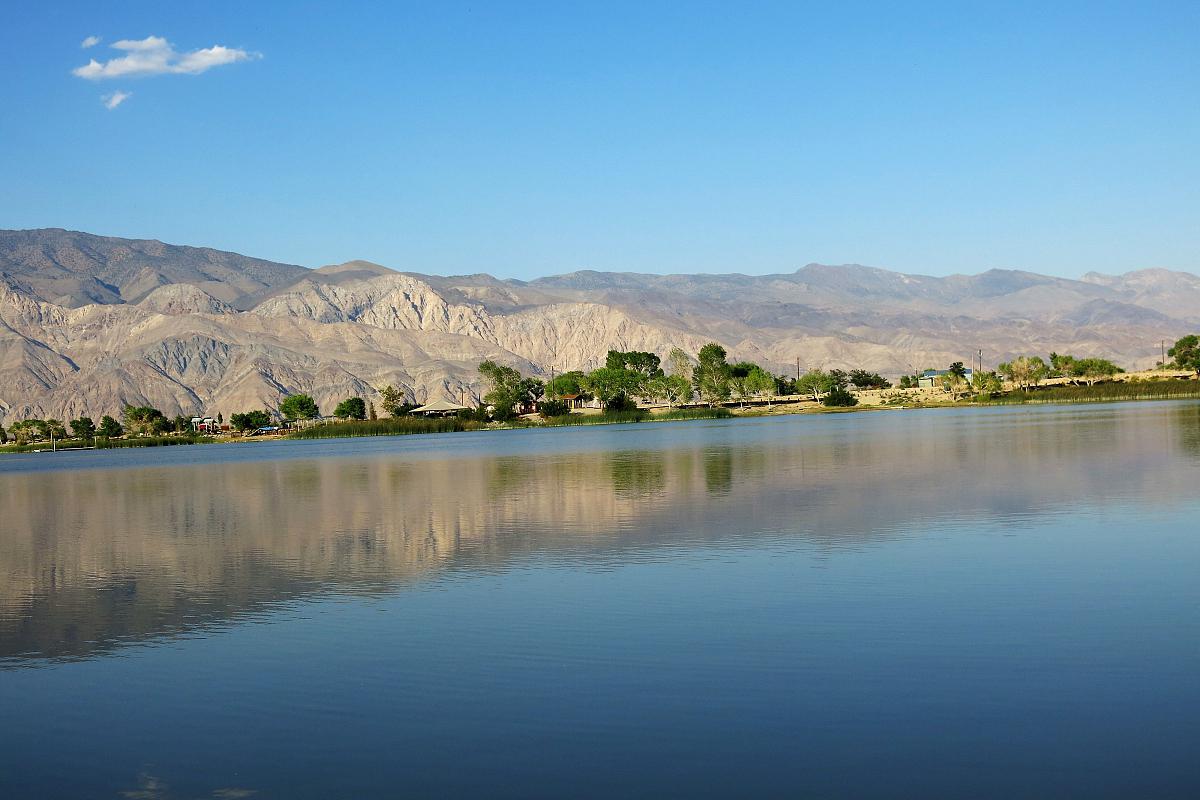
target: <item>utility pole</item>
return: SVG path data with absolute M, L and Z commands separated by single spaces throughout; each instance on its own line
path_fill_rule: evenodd
M 796 380 L 799 381 L 800 377 L 800 359 L 798 356 L 796 359 Z
M 978 349 L 978 371 L 981 375 L 983 371 L 982 368 L 982 349 Z

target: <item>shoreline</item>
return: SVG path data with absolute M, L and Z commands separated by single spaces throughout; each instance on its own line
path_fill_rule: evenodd
M 750 407 L 735 408 L 726 405 L 713 407 L 729 413 L 670 418 L 668 412 L 656 413 L 659 409 L 643 409 L 648 413 L 645 417 L 605 419 L 603 413 L 572 415 L 578 417 L 587 417 L 588 421 L 557 423 L 526 417 L 521 424 L 491 423 L 477 427 L 383 432 L 346 432 L 344 427 L 359 425 L 359 421 L 332 423 L 342 429 L 329 435 L 298 436 L 293 432 L 277 436 L 242 436 L 181 438 L 177 441 L 165 442 L 159 437 L 142 445 L 137 439 L 121 439 L 119 445 L 103 447 L 83 444 L 78 440 L 62 440 L 71 445 L 51 447 L 49 442 L 18 446 L 0 444 L 0 455 L 29 455 L 54 452 L 98 451 L 171 446 L 249 444 L 256 442 L 425 435 L 436 433 L 469 433 L 479 431 L 524 430 L 586 427 L 600 425 L 712 421 L 726 419 L 753 419 L 776 416 L 789 416 L 975 407 L 979 408 L 1030 405 L 1068 405 L 1200 399 L 1200 383 L 1192 391 L 1134 396 L 1082 397 L 1071 398 L 1024 396 L 1015 392 L 987 400 L 943 400 L 914 398 L 913 403 L 863 403 L 848 407 L 827 407 L 814 400 L 777 402 L 769 407 L 761 403 Z M 684 410 L 708 411 L 710 407 L 692 407 Z M 386 418 L 380 422 L 408 418 Z M 323 425 L 303 430 L 319 430 Z

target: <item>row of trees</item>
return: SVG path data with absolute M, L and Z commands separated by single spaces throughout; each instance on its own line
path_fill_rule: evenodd
M 123 412 L 124 424 L 109 415 L 104 415 L 98 425 L 90 416 L 82 416 L 65 424 L 57 419 L 42 419 L 32 418 L 12 423 L 6 432 L 0 425 L 0 444 L 6 444 L 10 439 L 21 445 L 41 441 L 61 440 L 68 438 L 68 425 L 70 430 L 69 439 L 90 440 L 98 437 L 107 438 L 120 437 L 128 433 L 134 435 L 160 435 L 165 433 L 190 431 L 190 418 L 180 416 L 170 419 L 157 410 L 150 407 L 127 406 Z
M 888 388 L 891 384 L 879 375 L 865 371 L 811 370 L 797 379 L 774 375 L 754 362 L 728 363 L 726 350 L 718 343 L 708 343 L 693 357 L 679 348 L 672 349 L 664 364 L 656 354 L 642 351 L 608 351 L 604 366 L 590 372 L 574 371 L 564 373 L 545 383 L 536 378 L 523 377 L 516 369 L 487 360 L 478 369 L 490 387 L 483 399 L 500 416 L 515 414 L 538 403 L 544 414 L 553 416 L 570 410 L 563 398 L 580 398 L 599 401 L 606 411 L 620 411 L 636 406 L 634 398 L 643 398 L 672 407 L 698 399 L 710 406 L 736 401 L 765 400 L 768 404 L 782 394 L 804 394 L 820 400 L 837 391 L 834 403 L 850 404 L 849 387 L 868 388 Z
M 711 406 L 731 401 L 767 400 L 768 405 L 779 395 L 806 395 L 831 405 L 856 403 L 849 389 L 890 389 L 891 384 L 876 372 L 811 369 L 796 379 L 774 374 L 752 362 L 728 363 L 726 350 L 718 343 L 708 343 L 693 358 L 678 347 L 671 350 L 664 365 L 657 354 L 641 351 L 608 351 L 604 366 L 590 372 L 570 371 L 547 381 L 521 375 L 516 369 L 487 360 L 478 367 L 489 388 L 482 401 L 494 409 L 493 416 L 504 418 L 540 406 L 542 413 L 553 416 L 570 412 L 565 397 L 599 401 L 606 411 L 622 411 L 636 406 L 635 397 L 665 403 L 669 408 L 698 399 Z M 1025 391 L 1048 378 L 1064 378 L 1091 386 L 1123 371 L 1110 360 L 1051 353 L 1048 362 L 1039 356 L 1022 356 L 1000 364 L 995 372 L 974 372 L 969 380 L 963 362 L 954 362 L 936 382 L 955 399 L 971 393 L 988 394 L 1002 391 L 1002 379 Z M 86 439 L 191 432 L 190 418 L 181 415 L 171 419 L 154 407 L 128 405 L 123 412 L 123 423 L 105 414 L 98 425 L 87 415 L 65 423 L 56 419 L 26 419 L 0 428 L 0 445 L 12 440 L 21 443 L 68 438 Z M 1168 351 L 1173 367 L 1200 372 L 1200 335 L 1182 336 Z M 278 412 L 287 421 L 314 419 L 321 414 L 312 396 L 300 393 L 284 397 Z M 378 388 L 381 409 L 391 417 L 403 416 L 415 408 L 402 390 L 390 385 Z M 336 405 L 333 416 L 344 419 L 376 419 L 374 403 L 352 396 Z M 248 431 L 270 426 L 273 416 L 265 409 L 232 414 L 230 424 L 237 430 Z M 919 375 L 903 375 L 900 388 L 917 387 Z

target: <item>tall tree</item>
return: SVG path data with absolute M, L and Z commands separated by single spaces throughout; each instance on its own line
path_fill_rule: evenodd
M 401 409 L 406 405 L 406 394 L 401 390 L 391 385 L 386 385 L 377 389 L 381 399 L 381 406 L 386 413 L 392 417 L 398 416 L 402 413 Z
M 646 379 L 641 374 L 624 368 L 611 368 L 606 366 L 595 370 L 586 376 L 586 387 L 607 409 L 615 405 L 624 407 L 629 396 L 641 390 Z
M 107 438 L 118 437 L 124 435 L 124 430 L 121 424 L 111 416 L 104 414 L 97 432 L 101 436 Z
M 746 379 L 747 383 L 746 387 L 750 394 L 757 397 L 765 397 L 769 408 L 776 392 L 776 382 L 774 377 L 756 365 L 750 372 Z
M 830 374 L 819 369 L 812 369 L 802 375 L 796 383 L 797 393 L 810 395 L 814 401 L 819 401 L 822 395 L 837 387 L 835 380 Z
M 729 366 L 726 360 L 726 350 L 717 343 L 708 343 L 701 348 L 698 354 L 698 363 L 693 372 L 693 380 L 697 393 L 710 406 L 714 406 L 727 400 L 730 396 L 729 373 Z
M 94 437 L 96 432 L 96 428 L 95 424 L 91 418 L 87 416 L 81 416 L 80 418 L 70 421 L 70 425 L 74 436 L 81 439 L 90 439 Z
M 1191 370 L 1200 375 L 1200 337 L 1194 334 L 1180 338 L 1168 351 L 1168 355 L 1173 358 L 1177 368 Z
M 656 354 L 642 351 L 621 351 L 611 350 L 607 352 L 605 367 L 609 369 L 626 369 L 640 374 L 646 378 L 656 377 L 661 374 L 660 359 Z
M 1072 377 L 1081 379 L 1089 386 L 1093 386 L 1096 382 L 1113 376 L 1122 371 L 1114 363 L 1106 359 L 1096 358 L 1085 358 L 1073 361 L 1070 367 L 1070 373 Z
M 667 373 L 674 377 L 681 377 L 691 384 L 692 380 L 693 366 L 690 358 L 685 351 L 678 347 L 673 347 L 668 355 L 667 362 Z
M 319 408 L 311 396 L 306 394 L 295 394 L 284 398 L 279 407 L 280 414 L 287 420 L 313 419 L 320 416 Z
M 481 362 L 478 368 L 481 375 L 491 388 L 483 397 L 484 404 L 494 407 L 496 417 L 507 419 L 515 413 L 515 408 L 521 401 L 523 396 L 522 377 L 515 368 L 499 364 L 489 359 Z
M 1010 362 L 1003 362 L 998 367 L 998 371 L 1008 380 L 1023 390 L 1036 385 L 1047 376 L 1049 369 L 1045 362 L 1038 356 L 1022 356 Z
M 570 395 L 580 395 L 585 393 L 584 385 L 586 381 L 586 375 L 580 371 L 571 371 L 560 374 L 545 384 L 545 395 L 550 398 L 557 399 Z
M 334 416 L 343 419 L 351 419 L 362 420 L 366 418 L 367 411 L 365 401 L 360 397 L 352 397 L 344 400 L 335 407 Z

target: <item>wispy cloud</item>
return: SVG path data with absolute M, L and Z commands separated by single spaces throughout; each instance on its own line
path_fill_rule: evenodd
M 132 95 L 132 93 L 118 90 L 110 94 L 102 96 L 102 100 L 105 106 L 109 110 L 114 110 Z
M 82 49 L 88 49 L 100 43 L 101 38 L 93 35 L 85 38 L 80 45 Z
M 141 40 L 120 40 L 110 46 L 126 54 L 103 62 L 92 59 L 88 63 L 71 71 L 75 76 L 90 80 L 101 80 L 121 77 L 148 76 L 170 74 L 199 74 L 217 66 L 262 58 L 260 54 L 236 48 L 229 48 L 221 45 L 180 53 L 163 37 L 150 36 Z

